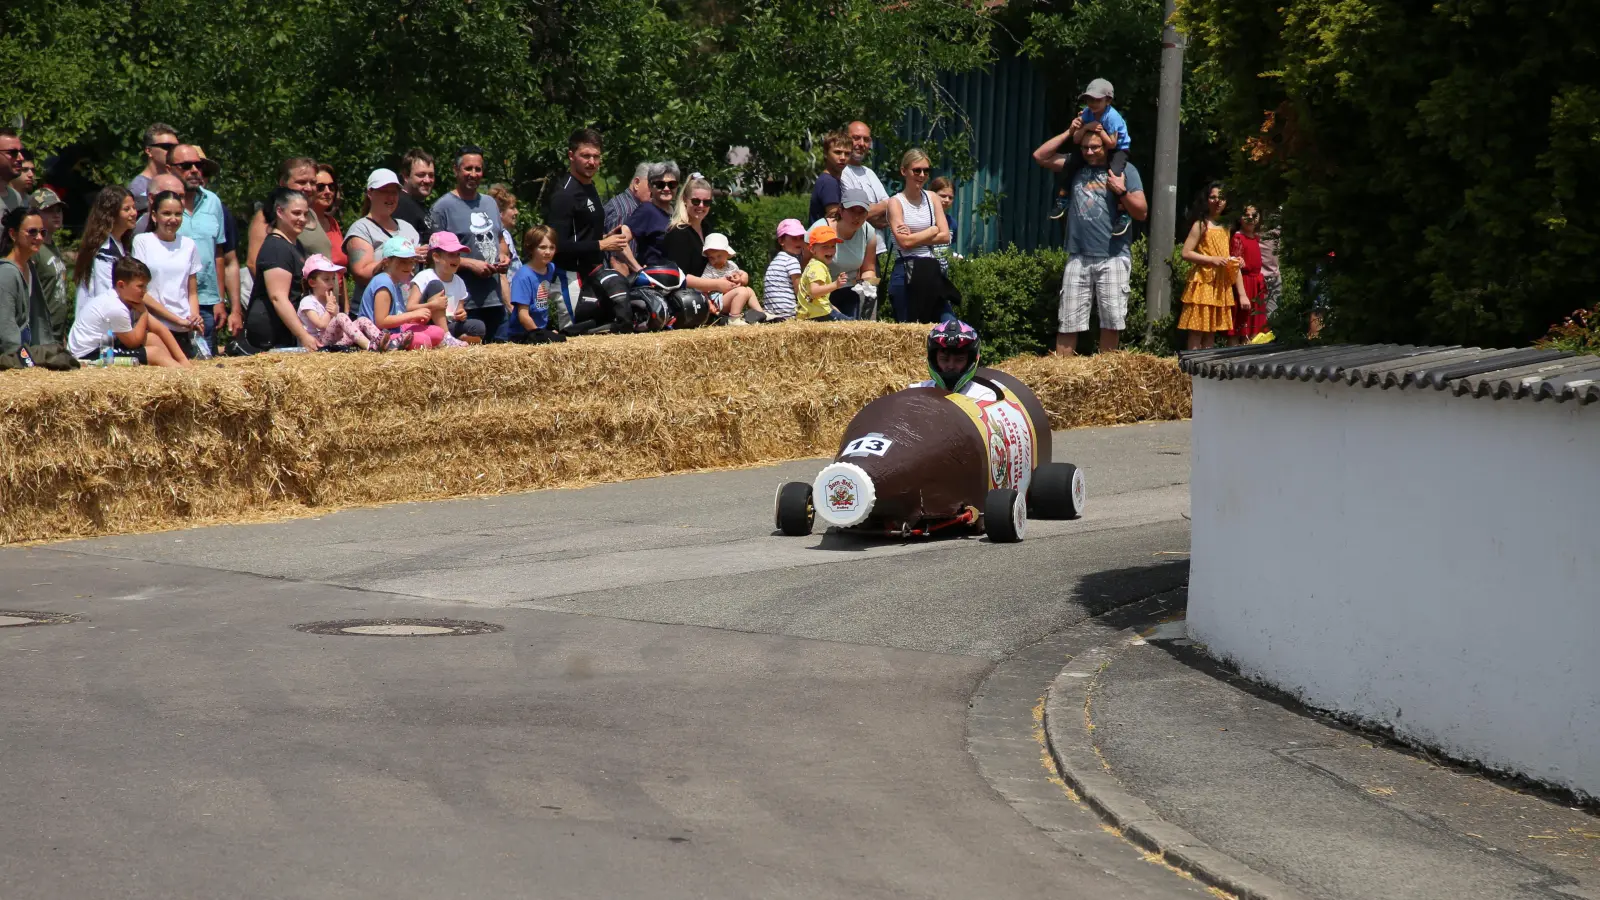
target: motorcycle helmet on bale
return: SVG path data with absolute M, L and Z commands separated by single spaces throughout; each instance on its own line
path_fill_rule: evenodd
M 938 385 L 951 392 L 959 392 L 969 384 L 976 373 L 981 358 L 979 334 L 969 325 L 956 319 L 934 326 L 927 339 L 928 367 L 932 380 Z M 964 362 L 959 366 L 944 371 L 939 367 L 938 355 L 940 351 L 964 354 Z
M 631 327 L 634 332 L 659 331 L 666 327 L 670 318 L 666 297 L 662 292 L 653 286 L 633 286 L 628 293 L 631 306 Z
M 701 327 L 709 321 L 711 313 L 710 306 L 704 294 L 692 288 L 683 287 L 673 291 L 667 295 L 668 306 L 675 321 L 673 327 L 679 329 Z
M 686 278 L 681 270 L 675 267 L 649 267 L 642 272 L 643 279 L 663 295 L 667 309 L 667 326 L 678 329 L 698 327 L 705 324 L 710 318 L 709 306 L 704 295 L 698 291 L 687 286 Z

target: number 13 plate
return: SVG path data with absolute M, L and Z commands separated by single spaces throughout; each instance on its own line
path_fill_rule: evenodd
M 841 457 L 862 456 L 884 456 L 894 442 L 879 433 L 872 433 L 849 442 L 841 453 Z

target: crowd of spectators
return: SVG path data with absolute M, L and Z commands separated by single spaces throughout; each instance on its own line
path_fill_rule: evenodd
M 430 203 L 436 172 L 433 155 L 412 149 L 399 161 L 403 176 L 385 167 L 369 172 L 358 218 L 341 228 L 344 196 L 334 168 L 303 156 L 283 161 L 272 196 L 250 212 L 241 254 L 237 217 L 207 185 L 221 173 L 200 147 L 182 143 L 173 127 L 155 122 L 143 133 L 144 166 L 127 186 L 102 189 L 88 214 L 72 274 L 51 240 L 60 220 L 61 199 L 48 189 L 32 197 L 32 164 L 14 131 L 0 134 L 5 213 L 0 293 L 10 321 L 0 328 L 0 357 L 61 341 L 75 359 L 143 358 L 178 364 L 222 350 L 245 353 L 268 349 L 404 349 L 506 340 L 547 341 L 586 323 L 627 321 L 632 313 L 626 291 L 606 290 L 606 276 L 616 274 L 624 287 L 675 270 L 674 287 L 696 291 L 726 324 L 802 319 L 876 318 L 880 267 L 887 268 L 889 301 L 900 321 L 934 321 L 952 317 L 953 289 L 945 275 L 953 234 L 946 213 L 954 192 L 948 179 L 931 180 L 927 155 L 910 150 L 900 162 L 904 189 L 891 196 L 866 160 L 874 144 L 869 126 L 857 121 L 822 140 L 826 163 L 812 194 L 810 226 L 787 220 L 774 235 L 779 251 L 760 278 L 759 295 L 727 237 L 705 227 L 717 195 L 708 181 L 668 160 L 640 163 L 626 188 L 602 205 L 593 186 L 604 148 L 598 133 L 579 131 L 569 146 L 569 171 L 549 203 L 548 223 L 516 235 L 517 199 L 505 185 L 482 188 L 483 152 L 468 146 L 455 153 L 453 188 Z M 119 332 L 98 330 L 107 319 L 104 298 L 124 295 L 116 267 L 128 256 L 145 265 L 141 303 L 123 310 L 144 339 L 133 348 Z M 519 279 L 524 257 L 538 263 Z
M 891 304 L 900 320 L 934 321 L 951 316 L 949 282 L 943 276 L 952 234 L 944 215 L 952 193 L 928 188 L 929 163 L 918 151 L 901 160 L 905 189 L 891 197 L 867 161 L 874 144 L 869 126 L 857 121 L 823 139 L 828 166 L 818 179 L 808 226 L 789 219 L 772 235 L 778 251 L 765 272 L 746 272 L 730 239 L 708 225 L 719 194 L 707 179 L 668 160 L 641 161 L 625 187 L 603 203 L 595 186 L 605 150 L 601 135 L 586 128 L 570 137 L 567 171 L 551 182 L 542 222 L 519 222 L 518 199 L 507 184 L 486 185 L 484 150 L 467 145 L 442 161 L 423 149 L 410 149 L 396 165 L 367 172 L 357 210 L 334 167 L 305 156 L 283 160 L 270 196 L 237 214 L 211 189 L 222 168 L 169 124 L 156 122 L 142 134 L 143 167 L 125 185 L 108 185 L 92 197 L 75 253 L 56 249 L 64 205 L 57 192 L 36 183 L 36 165 L 16 130 L 0 130 L 0 368 L 39 364 L 61 369 L 82 363 L 181 365 L 219 353 L 247 354 L 271 350 L 396 350 L 505 341 L 543 343 L 593 331 L 670 327 L 700 297 L 711 324 L 743 325 L 792 319 L 836 320 L 878 317 L 879 268 L 887 266 Z M 641 309 L 640 289 L 658 288 L 666 310 Z M 453 175 L 449 189 L 435 196 L 439 168 Z
M 246 354 L 271 350 L 395 350 L 508 341 L 542 343 L 596 331 L 699 325 L 691 309 L 709 308 L 706 323 L 744 325 L 794 318 L 827 321 L 879 318 L 885 304 L 898 322 L 952 320 L 959 296 L 947 275 L 956 235 L 951 212 L 956 187 L 915 147 L 899 158 L 893 194 L 869 162 L 875 143 L 870 127 L 858 120 L 823 137 L 806 221 L 784 220 L 772 236 L 776 251 L 764 272 L 746 272 L 729 237 L 708 227 L 720 195 L 706 179 L 671 160 L 640 161 L 623 189 L 603 201 L 595 185 L 605 151 L 601 134 L 582 128 L 568 139 L 567 170 L 547 183 L 542 222 L 519 222 L 518 198 L 505 184 L 485 185 L 485 151 L 466 145 L 442 160 L 420 148 L 366 174 L 358 211 L 345 212 L 345 190 L 334 167 L 305 156 L 283 160 L 271 195 L 239 219 L 210 187 L 221 168 L 168 124 L 154 123 L 143 132 L 144 167 L 125 186 L 106 186 L 92 201 L 74 258 L 54 246 L 63 207 L 59 194 L 36 183 L 36 168 L 15 130 L 0 131 L 0 366 L 29 364 L 27 349 L 64 344 L 72 359 L 108 362 L 123 355 L 179 364 L 216 353 Z M 1036 163 L 1060 174 L 1069 261 L 1062 275 L 1056 351 L 1070 355 L 1097 308 L 1100 350 L 1116 349 L 1126 322 L 1131 272 L 1131 223 L 1148 215 L 1140 172 L 1126 160 L 1131 138 L 1103 78 L 1084 90 L 1082 110 L 1069 128 L 1033 151 Z M 1195 266 L 1180 325 L 1194 346 L 1208 346 L 1216 334 L 1247 341 L 1262 331 L 1277 261 L 1253 208 L 1229 228 L 1221 219 L 1226 204 L 1217 185 L 1197 213 L 1182 255 Z M 139 272 L 120 263 L 129 256 L 143 264 L 144 297 L 123 316 L 109 316 L 108 305 Z M 137 348 L 101 323 L 124 320 L 142 336 Z M 451 174 L 450 189 L 434 196 L 441 167 Z

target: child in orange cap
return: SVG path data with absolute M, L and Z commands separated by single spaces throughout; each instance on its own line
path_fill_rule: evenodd
M 841 240 L 833 226 L 823 224 L 812 227 L 808 237 L 812 257 L 805 267 L 799 281 L 797 317 L 802 320 L 827 321 L 849 320 L 853 318 L 833 308 L 830 297 L 833 292 L 848 286 L 848 274 L 841 272 L 837 278 L 832 277 L 829 268 Z

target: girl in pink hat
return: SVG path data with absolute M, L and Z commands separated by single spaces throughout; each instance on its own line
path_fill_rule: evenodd
M 482 343 L 486 334 L 486 326 L 481 320 L 467 317 L 468 288 L 459 274 L 463 254 L 470 252 L 453 232 L 440 231 L 432 234 L 428 244 L 430 267 L 416 274 L 406 291 L 407 310 L 425 309 L 431 313 L 430 323 L 443 331 L 439 346 L 456 347 Z
M 384 346 L 381 332 L 370 319 L 363 317 L 352 320 L 348 315 L 340 311 L 336 291 L 339 275 L 345 268 L 332 262 L 329 258 L 321 254 L 314 254 L 307 260 L 303 269 L 303 280 L 312 293 L 302 298 L 298 305 L 298 317 L 308 333 L 323 349 L 357 347 L 363 350 L 383 350 Z

